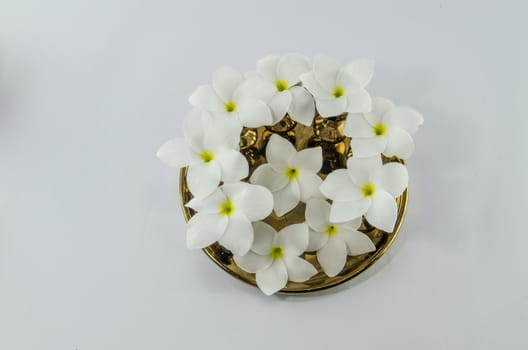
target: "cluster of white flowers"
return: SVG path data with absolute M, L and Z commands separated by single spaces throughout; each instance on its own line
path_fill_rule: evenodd
M 408 107 L 397 107 L 385 98 L 372 98 L 366 89 L 373 75 L 374 62 L 367 60 L 358 60 L 345 64 L 325 56 L 316 56 L 313 62 L 303 55 L 291 54 L 283 56 L 269 56 L 257 61 L 256 71 L 244 75 L 229 66 L 215 71 L 211 84 L 200 86 L 189 99 L 193 109 L 185 120 L 184 137 L 168 141 L 158 150 L 158 157 L 170 166 L 188 167 L 187 184 L 194 198 L 185 205 L 197 211 L 187 224 L 187 246 L 198 250 L 216 242 L 233 252 L 235 263 L 245 271 L 256 274 L 257 285 L 265 294 L 270 295 L 284 288 L 288 281 L 303 282 L 316 275 L 317 269 L 301 257 L 304 252 L 315 252 L 322 271 L 331 277 L 341 273 L 348 257 L 372 252 L 377 249 L 368 236 L 358 231 L 363 217 L 373 226 L 387 232 L 393 232 L 397 219 L 397 199 L 408 186 L 408 175 L 405 166 L 398 162 L 383 163 L 381 155 L 407 160 L 415 150 L 412 136 L 424 120 L 419 113 Z M 346 169 L 336 169 L 323 180 L 319 174 L 323 162 L 322 147 L 307 148 L 299 151 L 286 139 L 276 134 L 271 135 L 266 147 L 266 162 L 255 169 L 249 178 L 249 163 L 239 150 L 239 140 L 242 129 L 274 125 L 288 115 L 292 120 L 310 127 L 316 115 L 326 118 L 340 116 L 346 113 L 344 132 L 350 138 L 353 156 L 348 159 Z M 299 202 L 306 202 L 305 223 L 290 225 L 278 232 L 262 221 L 274 211 L 280 217 L 298 206 Z

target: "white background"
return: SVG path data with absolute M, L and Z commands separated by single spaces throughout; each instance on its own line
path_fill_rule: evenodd
M 218 1 L 0 0 L 0 350 L 215 349 L 359 349 L 526 349 L 528 345 L 528 231 L 523 223 L 528 215 L 527 116 L 526 103 L 528 71 L 527 8 L 524 1 L 275 1 Z M 164 166 L 154 157 L 159 144 L 181 134 L 182 118 L 189 109 L 187 98 L 197 85 L 208 82 L 214 69 L 227 63 L 241 70 L 253 70 L 255 61 L 264 55 L 289 52 L 326 53 L 344 60 L 366 56 L 377 61 L 376 74 L 369 89 L 372 94 L 390 97 L 398 104 L 410 104 L 423 113 L 426 121 L 416 138 L 417 151 L 409 163 L 410 197 L 408 216 L 392 250 L 370 270 L 343 287 L 323 294 L 303 297 L 266 296 L 223 273 L 200 252 L 185 249 L 184 224 L 178 203 L 178 171 Z

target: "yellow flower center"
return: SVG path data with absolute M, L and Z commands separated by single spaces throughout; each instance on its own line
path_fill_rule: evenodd
M 288 167 L 285 171 L 285 176 L 291 181 L 297 179 L 299 176 L 299 172 L 298 168 L 292 167 Z
M 235 211 L 235 207 L 229 198 L 228 200 L 220 205 L 220 207 L 219 211 L 220 215 L 229 217 L 233 215 Z
M 387 131 L 387 127 L 386 125 L 382 123 L 378 123 L 372 128 L 374 135 L 379 136 L 377 137 L 383 136 L 385 135 Z
M 337 234 L 338 232 L 338 230 L 336 226 L 334 225 L 328 225 L 325 230 L 325 231 L 328 236 L 332 236 Z
M 338 87 L 340 86 L 336 87 L 335 87 L 332 93 L 333 96 L 337 99 L 345 95 L 345 89 L 342 87 Z
M 277 260 L 282 258 L 284 254 L 283 249 L 281 246 L 274 246 L 272 247 L 271 248 L 269 254 L 274 260 Z
M 205 163 L 209 163 L 210 161 L 214 160 L 214 154 L 211 152 L 207 151 L 203 151 L 200 155 L 201 160 Z
M 363 194 L 366 198 L 374 196 L 374 195 L 376 191 L 376 187 L 371 183 L 366 183 L 361 189 L 362 194 Z
M 230 100 L 225 103 L 225 110 L 230 113 L 236 111 L 237 106 L 235 102 Z
M 275 83 L 277 91 L 281 92 L 287 89 L 288 88 L 288 84 L 287 81 L 283 80 L 277 80 Z

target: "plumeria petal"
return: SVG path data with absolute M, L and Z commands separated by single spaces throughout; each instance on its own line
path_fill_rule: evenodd
M 239 150 L 240 137 L 243 127 L 240 122 L 240 121 L 235 118 L 226 118 L 215 116 L 213 118 L 213 122 L 215 126 L 221 125 L 221 128 L 217 130 L 217 134 L 220 129 L 223 135 L 223 144 L 224 146 L 232 149 Z
M 420 125 L 423 123 L 423 116 L 415 110 L 409 107 L 403 106 L 398 106 L 386 112 L 385 118 L 391 119 L 394 125 L 407 131 L 411 135 L 415 133 Z
M 243 182 L 234 183 L 224 184 L 222 187 L 227 196 L 231 199 L 235 207 L 235 210 L 242 212 L 250 221 L 255 221 L 262 220 L 270 214 L 273 208 L 273 196 L 269 190 L 262 186 L 254 185 Z
M 375 113 L 372 110 L 371 112 L 363 113 L 362 113 L 366 120 L 372 127 L 382 122 L 383 118 L 382 115 Z M 372 131 L 371 135 L 371 137 L 373 133 Z
M 304 252 L 308 245 L 309 241 L 308 226 L 303 223 L 299 224 L 294 224 L 287 226 L 281 230 L 278 234 L 277 239 L 277 245 L 282 246 L 286 255 L 298 256 Z
M 290 90 L 284 90 L 286 91 L 279 92 L 274 95 L 268 103 L 273 115 L 273 124 L 275 124 L 282 120 L 287 113 L 290 107 L 292 100 L 292 96 Z
M 241 122 L 231 116 L 227 117 L 222 117 L 223 111 L 222 114 L 218 114 L 209 118 L 206 118 L 206 124 L 199 126 L 200 130 L 194 132 L 201 134 L 200 135 L 203 146 L 203 149 L 210 151 L 225 147 L 236 150 L 239 148 L 240 135 L 242 128 Z
M 354 157 L 362 158 L 363 157 L 370 157 L 377 156 L 384 151 L 387 144 L 387 138 L 383 137 L 371 137 L 369 138 L 352 138 L 351 143 L 352 152 Z
M 244 126 L 252 128 L 259 127 L 263 125 L 268 125 L 272 123 L 272 116 L 271 111 L 267 105 L 262 101 L 254 98 L 246 97 L 238 101 L 237 110 L 239 117 L 241 121 Z
M 387 137 L 387 144 L 383 154 L 390 157 L 392 156 L 396 156 L 402 159 L 409 159 L 414 151 L 414 143 L 412 138 L 407 131 L 399 128 L 393 128 Z
M 329 238 L 327 243 L 320 249 L 316 253 L 318 262 L 319 262 L 324 272 L 330 277 L 334 277 L 340 272 L 341 272 L 346 262 L 347 256 L 347 247 L 345 243 L 342 238 L 338 236 L 334 236 Z
M 285 265 L 282 260 L 275 260 L 268 268 L 261 270 L 256 273 L 256 281 L 259 288 L 265 294 L 269 296 L 282 289 L 287 284 L 288 278 L 288 273 Z
M 331 206 L 330 219 L 331 222 L 339 223 L 355 219 L 366 213 L 371 205 L 371 198 L 361 198 L 356 200 L 350 201 L 334 201 Z
M 195 107 L 187 114 L 184 120 L 183 131 L 184 137 L 190 149 L 194 152 L 198 154 L 203 151 L 204 147 L 204 130 L 206 130 L 212 122 L 213 118 L 210 112 L 208 112 L 200 108 Z
M 327 197 L 335 201 L 341 201 L 359 199 L 362 195 L 360 189 L 357 185 L 353 183 L 351 178 L 347 169 L 337 169 L 330 173 L 323 182 L 320 187 L 320 191 Z
M 330 91 L 334 89 L 338 73 L 341 68 L 340 62 L 333 58 L 328 56 L 320 55 L 316 55 L 313 62 L 313 73 L 314 71 L 316 81 L 327 90 Z
M 380 156 L 376 155 L 377 156 L 363 158 L 357 157 L 352 157 L 347 160 L 347 167 L 348 171 L 353 183 L 361 187 L 366 183 L 370 181 L 371 174 L 379 170 L 382 166 L 382 160 Z
M 288 274 L 288 280 L 295 282 L 303 282 L 307 280 L 311 277 L 317 274 L 317 270 L 310 263 L 303 259 L 299 257 L 295 256 L 284 256 L 284 263 L 286 267 Z
M 252 221 L 263 220 L 271 214 L 273 210 L 273 194 L 269 190 L 261 186 L 253 185 L 247 190 L 245 201 L 244 212 L 248 219 Z M 258 203 L 255 203 L 254 198 L 258 198 Z
M 341 238 L 345 241 L 348 248 L 348 255 L 355 256 L 375 251 L 376 247 L 369 237 L 365 234 L 354 230 L 355 231 L 343 232 L 341 234 Z
M 330 89 L 327 90 L 316 81 L 315 74 L 312 72 L 307 72 L 309 73 L 302 74 L 300 78 L 304 87 L 313 95 L 319 98 L 333 98 L 332 94 Z
M 238 88 L 234 93 L 233 99 L 238 100 L 248 97 L 265 102 L 269 101 L 276 93 L 277 91 L 275 84 L 268 80 L 261 77 L 261 76 L 249 76 Z
M 347 107 L 347 98 L 344 96 L 340 98 L 322 99 L 316 99 L 316 106 L 317 110 L 321 116 L 321 117 L 325 118 L 337 116 L 341 114 L 346 111 Z
M 220 67 L 213 75 L 212 86 L 215 91 L 222 100 L 226 102 L 231 100 L 235 90 L 240 84 L 243 80 L 243 75 L 232 67 Z
M 162 161 L 168 165 L 172 167 L 184 167 L 190 164 L 196 156 L 194 157 L 185 140 L 180 138 L 176 138 L 178 139 L 173 139 L 166 142 L 158 149 L 157 153 L 157 157 Z
M 219 184 L 221 177 L 221 168 L 217 160 L 213 160 L 208 163 L 201 162 L 193 164 L 188 167 L 187 177 L 186 178 L 189 189 L 194 196 L 200 198 L 204 198 L 213 192 Z
M 189 220 L 187 230 L 187 247 L 191 249 L 200 249 L 208 246 L 218 240 L 224 233 L 228 223 L 228 218 L 215 214 L 207 214 L 197 213 Z
M 358 92 L 362 89 L 362 86 L 356 78 L 356 77 L 344 70 L 341 70 L 338 74 L 337 76 L 336 85 L 345 89 L 346 95 L 349 95 L 354 94 Z
M 316 173 L 312 173 L 306 172 L 301 171 L 298 178 L 297 182 L 299 187 L 300 193 L 300 201 L 305 202 L 312 198 L 319 198 L 323 197 L 323 196 L 319 189 L 323 181 Z
M 306 204 L 306 208 L 305 213 L 306 223 L 314 230 L 320 232 L 324 232 L 329 223 L 330 208 L 330 204 L 324 200 L 320 199 L 310 199 Z
M 220 148 L 225 147 L 228 139 L 224 134 L 222 124 L 217 124 L 211 123 L 203 127 L 202 132 L 202 141 L 203 147 L 201 151 L 206 150 L 204 151 L 213 152 Z
M 233 252 L 233 254 L 242 256 L 248 253 L 252 245 L 254 237 L 253 231 L 253 227 L 248 219 L 242 215 L 233 215 L 229 217 L 228 224 L 225 230 L 225 232 L 218 241 L 223 246 Z
M 282 56 L 278 63 L 276 73 L 277 71 L 277 78 L 283 80 L 287 81 L 289 87 L 294 85 L 300 82 L 300 75 L 306 73 L 311 69 L 310 61 L 306 56 L 298 54 L 289 54 Z
M 218 161 L 222 170 L 222 180 L 225 182 L 231 182 L 238 181 L 248 176 L 249 166 L 247 161 L 245 157 L 239 152 L 235 150 L 226 148 L 221 150 L 215 154 Z
M 352 140 L 357 137 L 362 138 L 369 137 L 373 137 L 373 126 L 368 123 L 363 114 L 348 114 L 347 118 L 345 122 L 345 125 L 343 130 L 346 136 L 352 137 Z
M 391 233 L 394 229 L 397 217 L 397 206 L 393 196 L 384 190 L 378 189 L 375 196 L 373 197 L 372 202 L 365 215 L 365 217 L 370 224 L 382 230 Z
M 290 165 L 297 168 L 311 172 L 316 173 L 320 171 L 323 163 L 322 149 L 319 145 L 319 147 L 307 148 L 300 151 L 293 155 L 290 161 Z
M 343 69 L 354 76 L 363 87 L 369 84 L 372 78 L 374 71 L 375 62 L 371 60 L 365 59 L 359 59 L 351 62 L 345 65 Z
M 218 214 L 220 209 L 221 204 L 226 202 L 227 198 L 224 192 L 220 188 L 216 188 L 211 194 L 204 198 L 199 198 L 195 197 L 190 200 L 185 206 L 191 208 L 194 210 L 203 213 L 214 213 Z
M 268 256 L 271 248 L 274 242 L 274 240 L 277 234 L 275 230 L 268 224 L 261 221 L 253 222 L 254 234 L 254 240 L 251 249 L 255 253 Z
M 309 126 L 312 124 L 315 114 L 315 104 L 312 96 L 304 87 L 298 86 L 293 86 L 290 90 L 292 95 L 292 99 L 289 110 L 288 112 L 292 120 L 296 121 L 304 125 Z
M 362 222 L 362 217 L 358 217 L 358 218 L 345 222 L 336 224 L 335 225 L 338 229 L 339 232 L 343 231 L 343 232 L 356 230 L 361 226 Z
M 242 256 L 234 255 L 233 258 L 236 264 L 242 269 L 247 272 L 252 273 L 257 273 L 267 268 L 272 264 L 273 260 L 269 255 L 261 255 L 254 253 L 250 251 L 246 255 Z
M 256 62 L 257 72 L 260 74 L 267 80 L 272 82 L 277 79 L 277 67 L 280 60 L 280 56 L 267 56 Z
M 317 232 L 310 229 L 309 232 L 309 243 L 307 249 L 306 247 L 306 251 L 310 252 L 319 250 L 320 249 L 327 243 L 328 239 L 328 235 L 324 232 Z
M 208 111 L 220 111 L 224 109 L 224 103 L 215 91 L 211 85 L 204 85 L 197 88 L 189 98 L 189 103 L 194 106 L 201 108 Z
M 285 169 L 290 160 L 296 153 L 295 147 L 287 140 L 276 134 L 273 134 L 270 138 L 266 147 L 266 159 L 276 171 L 281 172 Z
M 267 188 L 272 192 L 277 191 L 287 186 L 289 182 L 287 177 L 282 173 L 277 172 L 270 164 L 262 164 L 253 172 L 250 178 L 251 183 L 263 186 Z
M 378 171 L 373 175 L 373 179 L 374 183 L 383 189 L 394 197 L 399 197 L 408 186 L 408 173 L 407 168 L 403 165 L 399 163 L 395 162 L 391 162 L 386 164 Z
M 354 93 L 347 96 L 347 103 L 346 111 L 350 113 L 355 113 L 370 112 L 372 108 L 370 94 L 364 89 L 360 89 L 359 91 Z
M 297 181 L 290 181 L 287 186 L 273 193 L 274 203 L 274 210 L 277 216 L 282 216 L 290 211 L 295 208 L 298 204 L 301 198 L 300 189 Z
M 381 97 L 373 97 L 372 100 L 372 113 L 376 115 L 379 119 L 376 121 L 380 121 L 383 116 L 390 110 L 394 108 L 394 104 L 389 100 L 385 98 Z

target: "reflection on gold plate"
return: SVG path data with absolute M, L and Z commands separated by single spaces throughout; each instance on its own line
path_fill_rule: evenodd
M 240 150 L 249 162 L 250 174 L 260 165 L 266 162 L 265 153 L 265 148 L 271 135 L 275 133 L 290 140 L 295 146 L 298 151 L 308 147 L 321 146 L 323 151 L 323 166 L 319 174 L 323 179 L 333 170 L 346 167 L 346 161 L 352 154 L 350 143 L 350 138 L 344 136 L 342 132 L 346 115 L 332 118 L 322 118 L 317 115 L 311 128 L 292 121 L 287 115 L 280 123 L 270 127 L 261 127 L 254 129 L 244 128 L 241 133 Z M 317 261 L 315 253 L 305 253 L 301 256 L 316 267 L 318 273 L 307 281 L 300 283 L 290 281 L 280 292 L 287 293 L 304 293 L 317 291 L 333 287 L 349 280 L 364 271 L 383 255 L 391 245 L 398 233 L 406 212 L 408 193 L 408 189 L 396 200 L 398 207 L 398 216 L 394 232 L 388 233 L 373 227 L 364 219 L 360 230 L 369 236 L 376 246 L 376 251 L 358 256 L 349 256 L 342 272 L 334 277 L 328 277 L 322 270 Z M 203 250 L 218 266 L 236 278 L 256 287 L 255 275 L 245 272 L 234 263 L 231 252 L 220 245 L 216 243 Z M 281 217 L 277 217 L 274 212 L 264 220 L 278 231 L 287 225 L 304 222 L 305 203 L 300 203 L 296 208 Z M 192 209 L 185 207 L 192 197 L 187 185 L 186 179 L 187 169 L 183 168 L 180 173 L 180 196 L 185 219 L 188 221 L 195 213 Z M 399 158 L 384 158 L 384 162 L 396 161 L 403 163 Z

